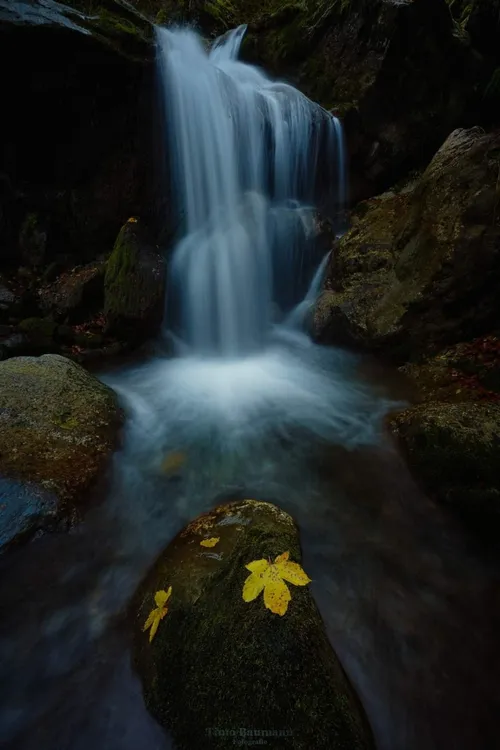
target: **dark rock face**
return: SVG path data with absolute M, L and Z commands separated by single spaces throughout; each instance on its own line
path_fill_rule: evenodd
M 499 312 L 498 287 L 500 280 L 500 217 L 497 193 L 500 147 L 499 133 L 485 134 L 480 128 L 452 132 L 410 194 L 383 201 L 371 201 L 365 214 L 342 239 L 336 250 L 335 273 L 331 273 L 316 313 L 316 332 L 321 339 L 334 340 L 338 337 L 387 352 L 400 361 L 419 357 L 444 345 L 469 339 L 489 331 L 497 324 Z M 384 243 L 383 252 L 375 251 L 381 237 Z
M 8 225 L 3 229 L 0 221 L 0 239 L 3 243 L 0 264 L 16 267 L 22 262 L 32 265 L 49 264 L 59 255 L 72 254 L 80 264 L 109 250 L 121 225 L 131 213 L 147 214 L 154 204 L 151 157 L 153 98 L 154 49 L 151 24 L 125 4 L 114 2 L 95 4 L 91 17 L 53 2 L 12 3 L 0 0 L 0 67 L 10 72 L 4 83 L 2 98 L 2 137 L 0 146 L 1 214 L 8 215 Z M 26 49 L 36 65 L 25 65 Z
M 162 321 L 164 309 L 165 281 L 165 261 L 158 248 L 151 245 L 137 220 L 132 218 L 121 228 L 112 253 L 106 265 L 104 311 L 107 321 L 107 331 L 132 342 L 154 335 Z
M 488 535 L 493 534 L 497 537 L 500 519 L 500 406 L 496 403 L 456 403 L 430 402 L 410 409 L 394 417 L 388 425 L 399 439 L 407 455 L 410 466 L 429 494 L 461 516 L 469 526 Z
M 80 323 L 102 310 L 104 298 L 104 277 L 106 264 L 103 260 L 73 269 L 69 272 L 61 274 L 54 282 L 38 289 L 38 294 L 40 309 L 47 314 L 51 315 L 60 322 Z
M 486 74 L 481 61 L 462 34 L 458 33 L 445 0 L 339 0 L 335 2 L 316 0 L 306 6 L 293 3 L 271 8 L 269 3 L 261 3 L 261 13 L 250 27 L 250 36 L 245 50 L 250 58 L 290 78 L 309 96 L 340 116 L 345 128 L 351 168 L 351 196 L 353 203 L 385 189 L 405 175 L 408 170 L 425 164 L 452 128 L 474 123 L 469 115 L 477 115 L 476 83 Z
M 262 735 L 273 750 L 323 748 L 327 750 L 351 750 L 374 747 L 370 731 L 358 702 L 328 641 L 322 621 L 308 588 L 291 586 L 292 598 L 284 616 L 276 615 L 265 608 L 261 597 L 249 603 L 243 602 L 242 589 L 249 572 L 244 566 L 250 562 L 289 551 L 291 560 L 301 562 L 298 532 L 292 518 L 275 506 L 250 500 L 229 504 L 195 520 L 176 538 L 162 555 L 139 590 L 132 609 L 135 626 L 135 665 L 142 679 L 146 705 L 160 723 L 171 733 L 179 750 L 222 750 L 233 744 L 233 739 L 242 737 L 240 730 L 271 732 Z M 170 585 L 172 589 L 167 611 L 151 643 L 142 627 L 155 605 L 154 596 L 158 590 L 167 590 Z M 205 537 L 219 537 L 220 541 L 210 550 L 199 545 Z

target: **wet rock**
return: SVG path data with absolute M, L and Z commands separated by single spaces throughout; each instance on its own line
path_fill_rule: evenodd
M 108 322 L 107 332 L 135 343 L 155 334 L 162 320 L 165 302 L 165 261 L 159 250 L 151 244 L 139 222 L 132 218 L 122 227 L 106 267 L 104 312 Z
M 335 112 L 343 120 L 349 153 L 351 174 L 350 186 L 353 203 L 386 189 L 409 170 L 425 163 L 450 131 L 468 122 L 470 113 L 476 113 L 478 98 L 474 89 L 483 74 L 481 59 L 474 53 L 463 34 L 458 34 L 445 0 L 387 0 L 327 2 L 315 0 L 304 4 L 291 2 L 270 7 L 267 1 L 251 5 L 258 8 L 245 50 L 252 59 L 289 78 L 309 96 Z
M 135 663 L 142 680 L 146 705 L 155 717 L 172 735 L 179 750 L 221 750 L 244 738 L 239 729 L 262 733 L 272 750 L 315 748 L 354 750 L 358 748 L 374 748 L 371 733 L 357 699 L 327 638 L 324 626 L 308 587 L 290 586 L 292 595 L 287 613 L 280 617 L 265 608 L 261 597 L 250 603 L 243 602 L 242 589 L 249 572 L 244 566 L 249 562 L 289 551 L 291 559 L 300 563 L 301 555 L 298 531 L 293 519 L 273 504 L 244 500 L 219 507 L 194 521 L 179 534 L 160 557 L 139 590 L 132 608 L 135 625 Z M 151 643 L 142 627 L 154 606 L 154 593 L 171 586 L 172 590 L 167 613 Z M 199 542 L 210 537 L 221 539 L 213 548 L 203 548 Z
M 431 496 L 457 513 L 472 527 L 488 535 L 492 532 L 497 538 L 500 519 L 500 405 L 495 403 L 454 403 L 430 402 L 412 408 L 392 418 L 388 424 L 399 440 L 418 479 Z
M 324 288 L 316 304 L 313 326 L 314 335 L 318 341 L 368 345 L 372 344 L 371 316 L 374 308 L 394 279 L 394 267 L 397 257 L 396 240 L 401 220 L 408 208 L 415 183 L 411 183 L 398 193 L 390 192 L 359 204 L 352 216 L 352 225 L 350 230 L 334 244 L 330 260 L 326 271 Z
M 426 358 L 420 362 L 407 364 L 399 369 L 415 383 L 420 398 L 424 401 L 446 401 L 455 402 L 487 400 L 492 401 L 500 401 L 500 339 L 494 333 L 468 342 L 462 342 L 439 352 L 436 356 Z
M 30 537 L 38 531 L 47 529 L 56 524 L 58 516 L 58 502 L 55 496 L 34 486 L 30 486 L 18 481 L 5 479 L 0 476 L 0 554 L 5 551 L 12 545 Z
M 16 357 L 0 363 L 0 475 L 7 480 L 17 480 L 28 485 L 33 492 L 53 496 L 57 499 L 57 516 L 61 517 L 72 512 L 75 504 L 103 470 L 116 442 L 121 416 L 114 393 L 74 362 L 57 355 L 46 355 L 39 357 Z M 21 501 L 15 492 L 7 493 L 7 509 L 2 517 L 11 519 L 34 515 L 27 509 L 25 515 L 19 511 Z
M 438 152 L 416 185 L 396 209 L 398 196 L 377 204 L 370 201 L 369 209 L 340 243 L 334 268 L 327 281 L 317 309 L 317 335 L 324 340 L 334 340 L 337 336 L 386 352 L 400 361 L 422 357 L 448 344 L 466 340 L 492 330 L 497 323 L 500 310 L 497 289 L 500 282 L 500 214 L 496 188 L 500 163 L 500 134 L 474 129 L 454 131 Z M 385 244 L 383 255 L 365 249 L 378 244 L 381 237 Z
M 38 290 L 39 304 L 42 311 L 53 316 L 61 322 L 79 323 L 91 317 L 102 310 L 104 301 L 104 284 L 105 262 L 102 261 L 75 268 L 62 274 L 51 284 L 42 287 Z

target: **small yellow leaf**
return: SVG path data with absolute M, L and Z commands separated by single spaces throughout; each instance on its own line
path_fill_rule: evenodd
M 186 455 L 181 452 L 172 452 L 167 455 L 163 461 L 161 467 L 163 472 L 167 474 L 173 474 L 177 472 L 183 466 L 186 461 Z
M 209 548 L 214 548 L 221 538 L 217 537 L 215 538 L 211 538 L 202 540 L 200 543 L 201 546 Z
M 155 597 L 155 602 L 158 607 L 163 607 L 166 603 L 170 597 L 172 592 L 172 588 L 170 585 L 168 591 L 160 590 L 156 592 Z
M 150 628 L 149 641 L 151 642 L 157 631 L 160 621 L 164 618 L 168 611 L 168 609 L 165 605 L 172 593 L 172 588 L 171 585 L 167 591 L 161 590 L 157 591 L 154 597 L 157 607 L 150 612 L 146 621 L 143 627 L 144 632 Z
M 137 218 L 133 217 L 130 217 L 127 221 L 127 223 L 137 223 Z
M 274 563 L 264 559 L 252 561 L 245 566 L 251 573 L 245 581 L 242 596 L 245 602 L 254 601 L 264 589 L 264 603 L 267 608 L 274 613 L 283 616 L 286 612 L 292 595 L 284 580 L 298 586 L 305 586 L 311 581 L 299 564 L 289 561 L 289 551 L 275 557 Z

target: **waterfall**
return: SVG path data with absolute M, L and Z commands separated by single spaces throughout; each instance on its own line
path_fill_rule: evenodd
M 345 188 L 342 133 L 339 121 L 288 84 L 272 81 L 259 70 L 236 59 L 247 27 L 241 26 L 217 40 L 208 53 L 200 37 L 192 29 L 158 29 L 159 58 L 175 191 L 185 223 L 184 232 L 174 251 L 171 266 L 172 292 L 179 301 L 180 337 L 196 353 L 233 357 L 262 349 L 278 306 L 283 314 L 300 302 L 320 259 L 309 256 L 311 219 L 320 165 L 328 180 L 337 182 L 336 201 L 344 200 Z

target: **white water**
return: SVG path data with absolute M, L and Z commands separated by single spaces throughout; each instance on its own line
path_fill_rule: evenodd
M 175 250 L 172 266 L 173 281 L 181 301 L 181 336 L 197 352 L 225 354 L 230 357 L 262 348 L 272 320 L 275 302 L 286 308 L 291 303 L 289 291 L 294 278 L 300 280 L 306 270 L 302 267 L 310 220 L 301 204 L 313 202 L 319 157 L 339 175 L 338 195 L 342 200 L 344 188 L 341 130 L 339 122 L 292 87 L 269 80 L 260 70 L 236 60 L 245 29 L 244 25 L 225 36 L 208 55 L 197 35 L 189 30 L 158 30 L 160 60 L 177 192 L 185 218 L 185 235 Z
M 328 176 L 333 186 L 330 213 L 335 220 L 346 194 L 345 157 L 340 122 L 288 84 L 270 81 L 261 71 L 236 59 L 246 27 L 241 26 L 218 41 L 209 53 L 192 29 L 158 29 L 159 54 L 174 190 L 186 225 L 170 260 L 170 308 L 164 324 L 177 346 L 176 358 L 160 356 L 146 364 L 107 379 L 120 394 L 129 413 L 127 451 L 140 472 L 157 472 L 166 453 L 180 449 L 189 454 L 191 463 L 202 462 L 196 475 L 205 477 L 202 491 L 263 479 L 267 471 L 272 484 L 291 439 L 297 452 L 313 450 L 318 440 L 350 446 L 378 442 L 387 402 L 356 376 L 357 357 L 313 344 L 303 327 L 320 289 L 327 260 L 318 249 L 314 200 L 319 179 Z

